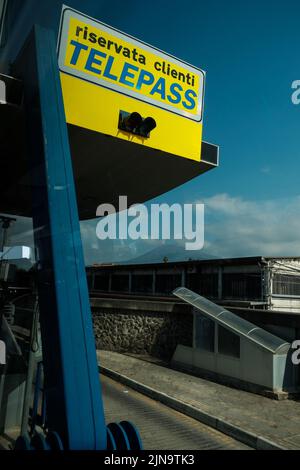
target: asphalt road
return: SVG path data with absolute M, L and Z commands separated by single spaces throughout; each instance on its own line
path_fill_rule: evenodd
M 249 450 L 250 448 L 236 440 L 226 435 L 145 396 L 101 374 L 101 379 L 103 395 L 106 423 L 128 420 L 134 423 L 137 427 L 141 436 L 145 450 Z

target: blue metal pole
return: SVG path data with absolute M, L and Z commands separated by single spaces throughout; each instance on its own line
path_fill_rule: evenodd
M 65 449 L 106 449 L 107 441 L 102 399 L 89 301 L 71 159 L 56 53 L 55 39 L 53 33 L 39 26 L 35 26 L 14 64 L 14 74 L 23 79 L 25 92 L 25 104 L 28 128 L 28 163 L 30 168 L 33 206 L 33 220 L 38 258 L 38 290 L 39 296 L 47 413 L 47 420 L 50 430 L 57 432 L 62 439 Z

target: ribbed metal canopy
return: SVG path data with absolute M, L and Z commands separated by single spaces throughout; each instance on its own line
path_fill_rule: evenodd
M 290 344 L 282 339 L 247 321 L 233 313 L 214 303 L 194 292 L 184 287 L 180 287 L 173 291 L 174 295 L 193 306 L 211 319 L 235 333 L 248 339 L 274 354 L 285 354 L 290 348 Z

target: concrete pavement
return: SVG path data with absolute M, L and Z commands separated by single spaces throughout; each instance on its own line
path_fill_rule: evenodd
M 240 442 L 196 420 L 182 414 L 144 395 L 133 390 L 127 386 L 113 380 L 101 373 L 101 379 L 103 395 L 106 423 L 115 422 L 119 422 L 125 420 L 131 421 L 137 428 L 140 434 L 143 444 L 144 450 L 249 450 L 249 448 Z
M 97 351 L 99 362 L 103 373 L 187 415 L 221 431 L 252 447 L 259 449 L 300 449 L 300 403 L 293 400 L 276 401 L 265 397 L 232 388 L 168 368 L 158 363 L 145 361 L 138 358 L 107 351 Z

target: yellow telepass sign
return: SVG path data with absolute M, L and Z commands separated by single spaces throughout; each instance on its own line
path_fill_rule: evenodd
M 87 106 L 86 99 L 93 107 L 98 95 L 99 106 L 110 106 L 130 112 L 137 111 L 152 117 L 157 121 L 157 128 L 146 142 L 137 139 L 136 142 L 200 161 L 205 73 L 201 70 L 192 66 L 100 22 L 84 15 L 64 5 L 62 15 L 58 47 L 58 58 L 61 74 L 67 121 L 76 124 L 123 138 L 127 137 L 116 133 L 116 129 L 96 129 L 89 117 L 85 123 L 78 120 L 79 109 L 75 110 L 71 100 L 78 106 Z M 185 139 L 185 151 L 189 155 L 183 155 L 181 147 L 175 144 L 177 138 L 173 134 L 181 127 L 181 140 Z M 192 153 L 187 151 L 188 141 L 194 134 L 200 143 L 195 145 Z M 166 119 L 172 127 L 172 133 L 159 134 L 166 128 Z M 174 145 L 168 145 L 167 141 L 175 139 Z M 94 90 L 96 85 L 98 93 Z

